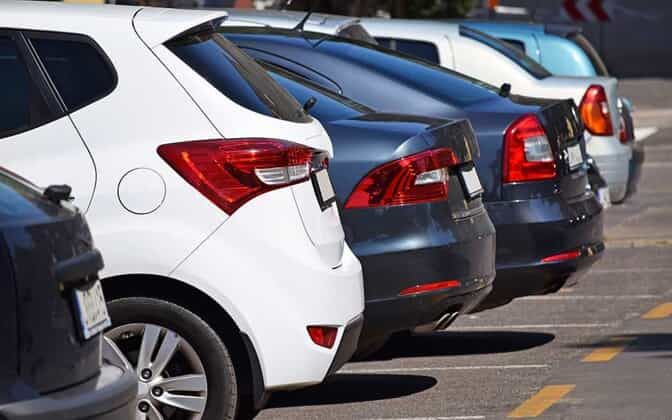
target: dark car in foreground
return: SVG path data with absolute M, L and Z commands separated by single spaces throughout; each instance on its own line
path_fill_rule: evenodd
M 221 29 L 226 36 L 259 61 L 273 64 L 332 91 L 340 93 L 380 112 L 402 112 L 436 118 L 469 118 L 480 143 L 480 157 L 475 163 L 485 190 L 483 200 L 497 231 L 496 262 L 497 275 L 492 292 L 476 310 L 502 305 L 519 296 L 554 292 L 589 268 L 604 251 L 602 206 L 587 187 L 584 132 L 572 101 L 555 101 L 509 96 L 505 87 L 499 90 L 465 76 L 384 48 L 355 41 L 312 33 L 269 28 L 227 27 Z
M 102 267 L 102 258 L 94 246 L 85 220 L 78 211 L 59 202 L 69 197 L 69 187 L 61 186 L 50 187 L 43 193 L 23 179 L 0 169 L 0 277 L 3 283 L 0 298 L 0 335 L 3 341 L 0 351 L 0 418 L 4 420 L 25 419 L 41 420 L 64 419 L 126 420 L 134 418 L 137 383 L 134 373 L 122 364 L 116 364 L 115 349 L 104 342 L 105 356 L 101 364 L 102 337 L 100 333 L 110 322 L 97 273 Z
M 461 313 L 469 312 L 484 299 L 491 290 L 495 274 L 495 231 L 482 202 L 482 189 L 473 162 L 479 155 L 479 146 L 470 123 L 465 120 L 449 120 L 392 113 L 379 113 L 277 67 L 266 65 L 271 76 L 309 109 L 310 113 L 324 125 L 334 145 L 334 158 L 330 163 L 330 173 L 337 195 L 347 242 L 360 260 L 363 268 L 366 305 L 357 356 L 364 357 L 381 347 L 392 333 L 408 330 L 430 331 L 445 328 Z

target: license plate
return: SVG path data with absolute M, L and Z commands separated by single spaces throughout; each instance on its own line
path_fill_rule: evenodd
M 108 312 L 100 281 L 96 280 L 93 284 L 84 288 L 80 288 L 74 289 L 74 298 L 83 338 L 87 340 L 99 333 L 111 325 L 111 321 Z
M 336 196 L 330 179 L 327 170 L 323 169 L 314 173 L 314 176 L 312 177 L 314 186 L 315 186 L 318 197 L 318 200 L 323 210 L 329 207 L 335 200 Z
M 609 190 L 608 186 L 603 188 L 599 188 L 597 192 L 597 196 L 598 200 L 604 209 L 611 207 L 611 204 Z
M 484 191 L 482 186 L 475 167 L 471 167 L 470 169 L 461 169 L 460 174 L 463 185 L 470 199 L 479 195 Z
M 584 161 L 580 145 L 578 144 L 567 148 L 568 155 L 569 165 L 572 170 L 582 165 Z

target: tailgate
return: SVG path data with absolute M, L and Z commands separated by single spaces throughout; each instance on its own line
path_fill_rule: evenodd
M 571 99 L 545 104 L 539 112 L 556 160 L 558 177 L 563 195 L 569 198 L 585 194 L 587 180 L 586 176 L 584 128 L 578 118 L 578 110 Z

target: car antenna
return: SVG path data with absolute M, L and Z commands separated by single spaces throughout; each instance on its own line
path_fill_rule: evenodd
M 500 88 L 498 94 L 502 97 L 509 97 L 511 92 L 511 84 L 507 83 L 503 83 Z
M 292 30 L 294 31 L 303 32 L 305 23 L 306 23 L 312 14 L 315 8 L 315 6 L 317 2 L 315 1 L 311 1 L 310 4 L 309 8 L 306 14 L 302 19 Z M 288 3 L 291 4 L 291 1 Z

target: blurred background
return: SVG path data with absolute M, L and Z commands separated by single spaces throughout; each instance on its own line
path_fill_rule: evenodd
M 316 12 L 358 16 L 371 16 L 442 19 L 466 17 L 501 20 L 519 20 L 549 23 L 569 23 L 582 27 L 584 34 L 598 50 L 613 75 L 622 78 L 659 77 L 672 78 L 672 1 L 666 0 L 348 0 L 133 0 L 63 0 L 72 3 L 107 3 L 192 8 L 210 8 L 233 7 L 265 9 L 269 8 L 299 10 L 307 10 L 312 6 Z M 661 101 L 669 100 L 669 89 L 651 91 L 647 94 L 662 96 Z

